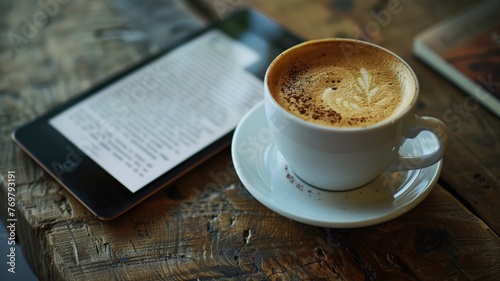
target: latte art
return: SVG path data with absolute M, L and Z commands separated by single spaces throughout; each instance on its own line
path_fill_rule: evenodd
M 363 75 L 357 79 L 359 85 L 355 86 L 356 93 L 349 96 L 343 97 L 337 94 L 337 87 L 328 88 L 323 92 L 322 97 L 323 101 L 332 109 L 337 109 L 340 107 L 354 112 L 368 109 L 370 105 L 371 106 L 375 105 L 379 106 L 387 103 L 388 99 L 387 96 L 381 99 L 375 100 L 375 96 L 379 91 L 379 86 L 371 87 L 371 75 L 367 72 L 365 68 L 361 68 L 360 73 Z M 349 97 L 352 97 L 352 100 L 349 100 Z
M 350 125 L 368 125 L 382 120 L 387 113 L 387 110 L 393 110 L 401 101 L 400 95 L 392 95 L 384 94 L 391 90 L 390 87 L 395 83 L 389 82 L 387 84 L 381 83 L 377 85 L 373 82 L 372 75 L 365 68 L 361 68 L 358 77 L 354 77 L 354 81 L 350 77 L 343 81 L 351 86 L 341 88 L 337 85 L 333 87 L 325 89 L 321 95 L 321 99 L 325 105 L 347 119 L 346 122 Z
M 407 84 L 404 77 L 408 77 L 408 69 L 401 63 L 385 53 L 378 53 L 378 49 L 361 49 L 349 56 L 343 55 L 339 46 L 330 46 L 315 45 L 303 49 L 297 54 L 290 54 L 290 60 L 283 59 L 286 63 L 276 66 L 268 76 L 268 84 L 275 99 L 279 104 L 290 112 L 305 120 L 324 125 L 339 127 L 366 127 L 380 122 L 396 114 L 406 107 L 411 98 L 409 93 L 416 86 Z

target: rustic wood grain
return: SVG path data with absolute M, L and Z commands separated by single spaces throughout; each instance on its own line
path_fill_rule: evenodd
M 168 5 L 166 1 L 155 1 L 133 10 L 133 1 L 68 1 L 51 20 L 15 52 L 8 41 L 0 41 L 0 175 L 5 176 L 7 171 L 15 169 L 17 177 L 17 237 L 40 280 L 194 280 L 199 279 L 292 280 L 496 280 L 500 275 L 499 201 L 500 178 L 499 119 L 480 106 L 465 117 L 447 122 L 452 132 L 450 147 L 446 154 L 440 183 L 418 207 L 399 218 L 377 226 L 355 229 L 332 229 L 309 226 L 289 220 L 271 211 L 256 201 L 240 183 L 233 168 L 228 148 L 182 178 L 172 187 L 148 200 L 116 220 L 104 223 L 96 219 L 13 145 L 9 135 L 13 128 L 126 66 L 153 52 L 193 29 L 204 24 L 204 20 L 183 21 L 179 34 L 165 26 L 168 17 L 138 19 Z M 364 37 L 358 32 L 374 19 L 370 11 L 379 12 L 387 7 L 389 1 L 305 0 L 279 1 L 204 1 L 216 21 L 247 4 L 259 8 L 305 38 L 332 37 Z M 466 96 L 443 78 L 412 57 L 411 41 L 415 33 L 449 15 L 467 8 L 472 2 L 458 1 L 451 4 L 429 1 L 402 1 L 403 10 L 381 29 L 379 34 L 368 39 L 391 49 L 408 61 L 419 77 L 422 90 L 418 113 L 442 118 L 445 112 L 464 102 Z M 0 2 L 0 32 L 1 39 L 10 31 L 21 34 L 22 17 L 31 17 L 39 9 L 28 1 Z M 0 198 L 6 198 L 5 179 L 0 178 Z M 130 31 L 137 32 L 143 40 L 127 41 Z M 6 219 L 6 208 L 0 207 L 0 218 Z M 158 14 L 172 15 L 169 9 Z
M 75 201 L 49 180 L 17 187 L 21 212 L 31 211 L 31 221 L 19 221 L 23 228 L 35 230 L 22 235 L 22 243 L 33 241 L 33 255 L 36 259 L 37 270 L 45 280 L 80 279 L 102 280 L 122 278 L 134 279 L 164 278 L 168 280 L 206 278 L 240 278 L 286 280 L 302 279 L 355 280 L 370 278 L 380 280 L 398 279 L 429 280 L 464 279 L 491 280 L 500 273 L 499 237 L 439 185 L 418 207 L 398 219 L 376 226 L 357 229 L 331 229 L 309 226 L 289 220 L 271 211 L 256 201 L 237 180 L 231 166 L 229 150 L 225 150 L 178 182 L 174 187 L 158 195 L 112 222 L 102 222 L 93 218 Z M 224 173 L 218 185 L 209 175 Z

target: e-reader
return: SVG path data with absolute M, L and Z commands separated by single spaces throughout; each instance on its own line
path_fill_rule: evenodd
M 181 176 L 228 145 L 234 129 L 242 116 L 251 108 L 263 99 L 263 77 L 268 65 L 282 51 L 301 42 L 300 38 L 287 31 L 274 21 L 254 10 L 242 10 L 220 22 L 200 31 L 179 43 L 123 71 L 17 129 L 13 133 L 13 139 L 17 144 L 93 214 L 103 220 L 113 219 L 155 193 L 170 185 Z

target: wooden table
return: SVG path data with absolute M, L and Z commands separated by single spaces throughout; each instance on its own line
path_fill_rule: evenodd
M 16 198 L 17 222 L 16 237 L 40 280 L 193 280 L 197 279 L 294 280 L 500 280 L 500 119 L 480 105 L 473 111 L 460 111 L 468 97 L 444 78 L 412 56 L 412 39 L 418 32 L 447 17 L 471 7 L 474 1 L 378 1 L 322 0 L 264 1 L 159 1 L 52 1 L 49 9 L 25 0 L 0 3 L 0 132 L 1 218 L 6 223 L 6 183 L 8 171 L 15 171 L 17 188 Z M 287 219 L 264 207 L 248 193 L 235 174 L 228 148 L 179 180 L 172 187 L 148 200 L 116 220 L 104 223 L 93 217 L 12 143 L 9 136 L 12 129 L 115 72 L 211 21 L 219 20 L 245 5 L 252 6 L 268 14 L 291 30 L 308 39 L 327 37 L 349 37 L 365 39 L 389 48 L 409 62 L 420 80 L 422 90 L 417 113 L 442 118 L 447 111 L 454 110 L 454 123 L 447 122 L 451 130 L 450 144 L 445 156 L 441 177 L 430 195 L 417 207 L 397 219 L 375 226 L 353 229 L 333 229 L 310 226 Z M 399 2 L 398 12 L 366 33 L 368 23 L 376 20 L 374 15 Z M 225 175 L 224 180 L 213 178 L 221 172 Z

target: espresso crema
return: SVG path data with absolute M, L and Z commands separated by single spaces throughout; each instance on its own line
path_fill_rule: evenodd
M 273 97 L 283 108 L 304 120 L 319 124 L 337 127 L 365 127 L 378 123 L 395 115 L 409 106 L 416 92 L 416 83 L 411 72 L 404 63 L 387 53 L 371 45 L 354 44 L 349 41 L 313 41 L 299 48 L 294 48 L 280 55 L 279 60 L 270 68 L 267 78 L 267 83 Z

